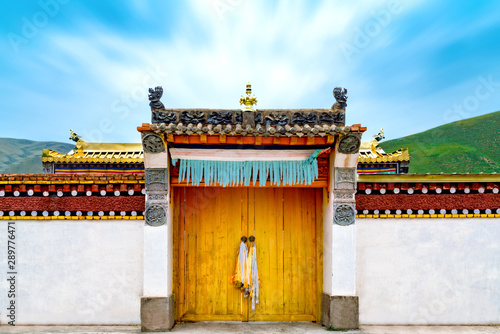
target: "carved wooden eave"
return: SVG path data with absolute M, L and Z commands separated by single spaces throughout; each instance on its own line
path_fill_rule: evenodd
M 216 145 L 220 144 L 229 145 L 283 145 L 287 146 L 318 145 L 332 145 L 335 141 L 335 137 L 339 135 L 346 135 L 350 133 L 361 133 L 367 129 L 356 124 L 352 126 L 342 127 L 341 131 L 333 131 L 329 134 L 323 133 L 309 133 L 306 137 L 302 134 L 287 136 L 283 136 L 271 130 L 272 133 L 245 135 L 230 131 L 226 132 L 225 127 L 222 127 L 212 134 L 202 131 L 192 131 L 187 129 L 183 131 L 169 131 L 166 127 L 172 125 L 160 124 L 149 124 L 145 123 L 136 129 L 141 132 L 153 132 L 164 135 L 166 141 L 170 143 L 181 144 L 203 144 Z
M 162 109 L 152 111 L 152 123 L 138 127 L 139 131 L 150 131 L 164 135 L 167 142 L 179 144 L 202 144 L 269 145 L 333 145 L 336 136 L 363 132 L 367 129 L 359 125 L 345 126 L 345 112 L 334 112 L 330 109 L 293 109 L 259 110 L 250 113 L 236 109 Z M 248 122 L 248 117 L 245 113 L 251 116 Z
M 264 125 L 269 124 L 274 126 L 279 125 L 283 126 L 287 125 L 306 125 L 313 126 L 317 124 L 321 125 L 326 124 L 345 125 L 345 112 L 343 111 L 328 109 L 260 109 L 250 112 L 237 109 L 188 109 L 184 108 L 180 109 L 152 109 L 152 123 L 167 123 L 200 124 L 226 125 L 230 124 L 235 125 L 244 123 L 245 114 L 249 114 L 253 115 L 255 125 L 259 124 Z

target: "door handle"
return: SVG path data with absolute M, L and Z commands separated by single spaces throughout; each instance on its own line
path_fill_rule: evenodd
M 245 243 L 247 242 L 247 237 L 246 236 L 242 236 L 241 239 L 242 242 Z
M 254 242 L 255 241 L 255 237 L 253 235 L 251 236 L 250 236 L 248 240 L 251 242 Z

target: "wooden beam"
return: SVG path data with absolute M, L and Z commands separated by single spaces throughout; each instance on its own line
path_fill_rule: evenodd
M 171 142 L 179 144 L 195 144 L 218 145 L 258 145 L 275 146 L 312 145 L 328 145 L 334 142 L 336 136 L 314 137 L 301 137 L 293 136 L 289 138 L 288 137 L 262 136 L 251 136 L 253 135 L 243 136 L 215 135 L 184 135 L 166 134 L 165 138 L 167 142 Z
M 269 180 L 266 183 L 265 188 L 322 188 L 327 187 L 327 180 L 318 180 L 309 185 L 299 184 L 290 186 L 276 185 L 271 185 Z M 188 184 L 183 180 L 180 184 L 178 176 L 172 176 L 170 179 L 171 186 L 175 187 L 223 187 L 219 183 L 212 185 L 206 185 L 203 181 L 197 186 L 193 185 L 191 182 Z M 243 188 L 254 187 L 256 188 L 261 187 L 258 181 L 254 185 L 252 180 L 249 186 L 240 185 L 232 186 L 230 185 L 225 187 L 239 187 Z

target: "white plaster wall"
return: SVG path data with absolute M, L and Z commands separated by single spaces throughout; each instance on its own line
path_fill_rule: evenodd
M 492 218 L 440 219 L 357 219 L 357 284 L 359 299 L 361 324 L 500 324 L 500 220 Z
M 323 265 L 323 292 L 329 295 L 336 296 L 352 296 L 356 294 L 356 223 L 348 226 L 341 226 L 333 223 L 333 195 L 331 192 L 329 201 L 325 200 L 324 215 L 324 222 L 323 226 L 324 230 Z
M 107 221 L 63 220 L 31 221 L 17 220 L 16 225 L 17 271 L 17 324 L 140 324 L 140 302 L 143 284 L 143 220 L 111 220 Z M 0 321 L 3 325 L 7 322 L 6 311 L 8 301 L 6 275 L 7 221 L 0 221 L 0 275 L 1 279 L 0 296 Z
M 169 209 L 167 214 L 170 219 L 167 224 L 160 226 L 144 226 L 144 274 L 144 278 L 143 297 L 167 297 L 171 295 L 173 287 L 172 282 L 173 248 L 172 228 L 171 217 L 171 210 Z
M 356 295 L 356 225 L 342 226 L 332 223 L 332 274 L 332 295 L 343 296 L 352 296 Z

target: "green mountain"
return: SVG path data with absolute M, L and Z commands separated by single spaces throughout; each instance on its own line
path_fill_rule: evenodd
M 500 173 L 500 111 L 447 124 L 413 135 L 380 143 L 385 152 L 392 152 L 401 148 L 409 148 L 410 158 L 409 173 L 491 173 L 495 172 Z
M 66 153 L 73 149 L 74 145 L 65 143 L 55 142 L 41 142 L 22 139 L 0 138 L 0 174 L 15 173 L 42 173 L 42 164 L 41 159 L 42 149 L 47 148 L 63 153 Z

